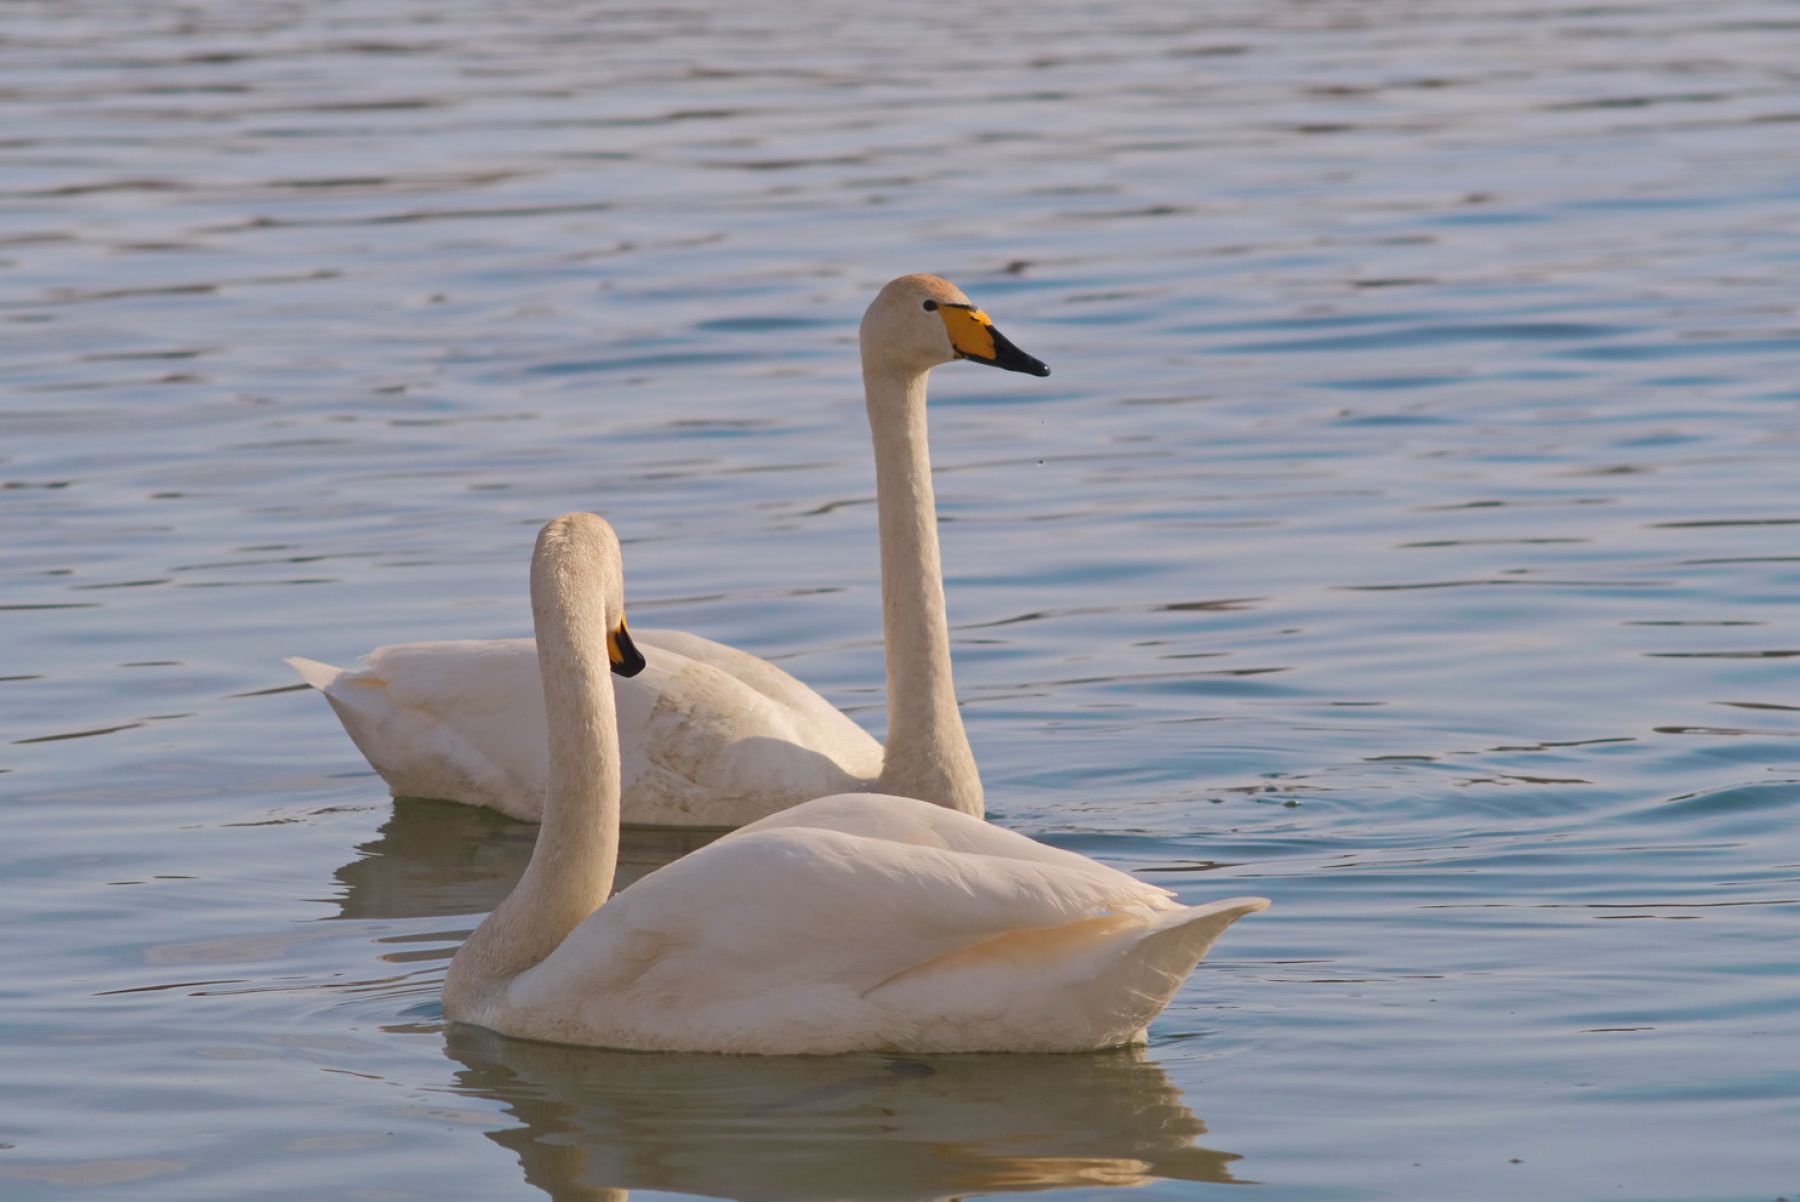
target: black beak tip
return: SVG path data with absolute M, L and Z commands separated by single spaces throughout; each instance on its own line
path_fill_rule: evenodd
M 996 330 L 990 327 L 995 352 L 992 358 L 975 360 L 1004 370 L 1023 373 L 1038 377 L 1050 376 L 1050 368 L 1040 360 L 1022 351 Z
M 643 671 L 647 662 L 644 656 L 627 634 L 621 630 L 615 636 L 619 654 L 619 659 L 610 663 L 612 673 L 623 678 L 633 677 Z
M 1034 357 L 1009 346 L 1006 353 L 998 356 L 991 364 L 1004 370 L 1026 374 L 1039 378 L 1048 377 L 1051 373 L 1049 366 Z

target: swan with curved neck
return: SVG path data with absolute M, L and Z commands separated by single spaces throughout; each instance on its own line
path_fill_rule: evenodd
M 549 782 L 533 858 L 516 888 L 456 952 L 444 984 L 444 1015 L 507 1035 L 570 1044 L 669 1051 L 755 1053 L 1080 1051 L 1134 1043 L 1223 931 L 1241 916 L 1267 908 L 1262 898 L 1235 898 L 1194 906 L 1078 854 L 1049 847 L 954 810 L 904 798 L 859 794 L 819 798 L 759 821 L 651 873 L 609 899 L 618 849 L 620 797 L 612 672 L 633 671 L 635 653 L 625 627 L 618 543 L 609 525 L 591 515 L 572 513 L 545 526 L 533 558 L 532 595 L 548 720 Z
M 682 631 L 641 630 L 637 641 L 652 653 L 650 670 L 619 688 L 624 820 L 642 824 L 737 826 L 822 794 L 873 789 L 926 800 L 978 817 L 983 813 L 983 789 L 955 698 L 927 435 L 926 388 L 930 368 L 959 359 L 1044 377 L 1049 369 L 1008 341 L 956 286 L 933 275 L 908 275 L 888 283 L 866 310 L 860 331 L 864 386 L 875 456 L 889 728 L 884 747 L 802 682 L 760 658 Z M 404 644 L 380 648 L 366 656 L 367 668 L 348 671 L 298 657 L 287 661 L 330 701 L 355 743 L 397 796 L 429 797 L 494 807 L 518 819 L 537 820 L 545 791 L 545 715 L 531 639 Z

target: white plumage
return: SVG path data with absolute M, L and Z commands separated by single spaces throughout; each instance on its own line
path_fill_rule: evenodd
M 1236 898 L 1190 907 L 1122 872 L 945 808 L 901 797 L 852 794 L 818 799 L 757 822 L 644 877 L 607 901 L 617 852 L 619 809 L 617 728 L 602 643 L 606 631 L 623 628 L 616 538 L 597 517 L 572 514 L 547 525 L 534 560 L 533 589 L 551 744 L 549 791 L 534 857 L 519 885 L 458 951 L 445 984 L 445 1015 L 517 1037 L 618 1048 L 776 1054 L 892 1049 L 925 1052 L 1088 1050 L 1134 1042 L 1230 923 L 1269 904 L 1261 898 Z
M 1198 907 L 1181 906 L 1167 893 L 1086 858 L 923 802 L 866 794 L 819 799 L 764 820 L 653 872 L 598 909 L 547 958 L 514 981 L 492 1026 L 503 1033 L 562 1042 L 638 1049 L 768 1053 L 828 1053 L 861 1050 L 1062 1052 L 1135 1043 L 1218 936 L 1237 918 L 1268 906 L 1261 898 L 1235 898 Z
M 933 276 L 913 275 L 885 286 L 864 316 L 861 334 L 866 399 L 875 451 L 888 680 L 888 734 L 885 748 L 806 685 L 761 658 L 678 631 L 644 631 L 640 642 L 653 652 L 650 671 L 619 686 L 625 821 L 643 824 L 735 827 L 811 798 L 839 791 L 877 790 L 926 799 L 978 816 L 984 811 L 981 784 L 954 696 L 926 427 L 926 382 L 930 368 L 960 358 L 1045 376 L 1049 370 L 1008 343 L 954 285 Z M 451 800 L 493 807 L 519 819 L 537 821 L 545 788 L 545 726 L 537 659 L 530 639 L 402 644 L 379 648 L 356 671 L 298 658 L 288 660 L 306 682 L 326 695 L 352 738 L 395 795 Z
M 744 652 L 685 632 L 651 629 L 632 632 L 648 661 L 641 675 L 616 682 L 626 822 L 674 826 L 741 826 L 796 800 L 865 787 L 882 773 L 883 746 L 823 698 L 780 668 Z M 305 681 L 324 694 L 358 747 L 396 796 L 452 800 L 491 807 L 522 821 L 539 821 L 546 782 L 546 717 L 536 649 L 531 638 L 406 644 L 378 648 L 357 671 L 296 657 L 286 660 Z

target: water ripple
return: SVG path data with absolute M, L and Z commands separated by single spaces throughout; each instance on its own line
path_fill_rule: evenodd
M 935 1197 L 1039 1188 L 1094 1200 L 1157 1177 L 1156 1196 L 1203 1197 L 1251 1180 L 1276 1199 L 1468 1197 L 1474 1180 L 1529 1198 L 1771 1198 L 1791 1188 L 1792 937 L 1795 891 L 1795 422 L 1792 9 L 1776 0 L 1626 3 L 1073 5 L 791 7 L 423 4 L 108 6 L 10 4 L 0 87 L 0 327 L 1 868 L 23 893 L 1 1006 L 0 1173 L 10 1196 L 315 1197 L 344 1192 L 570 1196 L 621 1187 L 766 1197 Z M 321 706 L 279 667 L 294 652 L 344 661 L 388 639 L 525 634 L 525 555 L 536 524 L 569 507 L 605 511 L 627 539 L 633 607 L 774 658 L 879 730 L 883 664 L 855 321 L 874 286 L 906 269 L 948 273 L 1056 371 L 1055 386 L 953 364 L 934 377 L 932 430 L 959 686 L 996 819 L 1202 897 L 1255 888 L 1277 910 L 1232 932 L 1131 1059 L 967 1068 L 888 1058 L 809 1066 L 628 1064 L 608 1055 L 523 1056 L 444 1032 L 434 990 L 448 952 L 521 869 L 534 833 L 467 809 L 392 804 Z

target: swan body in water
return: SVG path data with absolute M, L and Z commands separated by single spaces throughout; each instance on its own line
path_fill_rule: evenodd
M 662 1051 L 776 1054 L 896 1050 L 918 1052 L 1069 1052 L 1132 1044 L 1230 923 L 1269 904 L 1244 896 L 1190 907 L 1122 872 L 939 805 L 863 793 L 819 798 L 758 821 L 649 874 L 610 898 L 620 832 L 619 739 L 610 669 L 627 675 L 642 665 L 625 626 L 618 544 L 610 526 L 593 515 L 571 513 L 545 526 L 533 557 L 532 600 L 548 722 L 548 785 L 533 857 L 517 886 L 456 951 L 443 986 L 445 1017 L 511 1036 L 558 1043 Z
M 739 826 L 808 799 L 833 793 L 872 790 L 928 800 L 977 817 L 983 815 L 983 789 L 955 700 L 927 437 L 926 388 L 930 368 L 959 358 L 1044 377 L 1049 369 L 1010 343 L 955 285 L 932 275 L 909 275 L 888 283 L 865 312 L 860 337 L 865 393 L 875 452 L 889 728 L 885 747 L 805 684 L 758 657 L 682 631 L 644 630 L 635 636 L 652 653 L 648 670 L 618 687 L 625 821 L 658 825 Z M 532 639 L 414 643 L 378 648 L 358 671 L 294 657 L 287 662 L 328 698 L 355 743 L 396 794 L 490 806 L 518 819 L 537 821 L 545 789 L 545 713 Z

